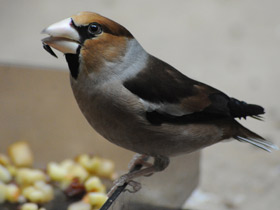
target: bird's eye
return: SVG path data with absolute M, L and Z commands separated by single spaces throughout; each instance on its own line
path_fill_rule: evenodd
M 88 28 L 88 32 L 93 35 L 97 35 L 102 33 L 102 28 L 100 24 L 96 23 L 93 23 L 89 24 Z

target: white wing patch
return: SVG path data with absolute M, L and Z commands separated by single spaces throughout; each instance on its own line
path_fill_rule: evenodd
M 160 113 L 164 113 L 175 116 L 181 116 L 193 113 L 191 112 L 186 111 L 188 110 L 183 110 L 178 104 L 162 103 L 152 103 L 147 101 L 140 98 L 139 100 L 143 105 L 148 112 L 156 111 Z

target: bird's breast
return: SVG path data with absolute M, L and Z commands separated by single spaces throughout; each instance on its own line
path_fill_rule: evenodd
M 74 95 L 79 106 L 82 112 L 87 120 L 94 129 L 105 138 L 110 141 L 118 145 L 128 149 L 131 149 L 137 140 L 136 138 L 132 139 L 131 138 L 132 133 L 138 128 L 135 127 L 144 124 L 143 117 L 143 109 L 142 105 L 136 98 L 129 96 L 126 90 L 119 84 L 111 84 L 87 88 L 83 84 L 83 88 L 79 86 L 76 81 L 72 81 L 71 84 Z

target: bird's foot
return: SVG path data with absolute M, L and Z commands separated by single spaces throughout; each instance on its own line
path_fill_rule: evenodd
M 132 181 L 130 176 L 127 176 L 130 174 L 125 174 L 115 181 L 114 180 L 113 186 L 107 194 L 108 198 L 109 197 L 115 192 L 118 187 L 123 186 L 126 182 L 127 184 L 127 185 L 131 186 L 131 189 L 130 189 L 125 190 L 131 193 L 135 193 L 138 192 L 141 188 L 141 183 L 137 182 L 133 180 Z
M 157 172 L 164 170 L 168 165 L 169 163 L 169 158 L 160 156 L 159 157 L 155 157 L 154 164 L 151 164 L 147 167 L 137 171 L 132 171 L 132 167 L 129 173 L 122 175 L 119 179 L 115 181 L 113 186 L 110 190 L 108 194 L 109 197 L 114 193 L 119 186 L 123 186 L 126 183 L 131 186 L 132 186 L 132 192 L 136 192 L 140 190 L 141 188 L 141 184 L 132 180 L 138 177 L 145 176 L 149 176 L 154 173 Z M 132 162 L 131 166 L 134 164 L 135 167 L 137 164 L 135 164 L 139 159 L 145 160 L 149 156 L 146 156 L 138 155 L 139 158 L 136 157 L 135 159 L 130 162 Z
M 127 189 L 125 190 L 131 193 L 136 193 L 137 192 L 142 188 L 141 183 L 137 182 L 133 180 L 129 180 L 131 181 L 128 181 L 128 185 L 131 186 L 131 189 Z

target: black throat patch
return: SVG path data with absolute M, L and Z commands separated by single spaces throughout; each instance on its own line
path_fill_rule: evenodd
M 69 69 L 72 77 L 76 80 L 79 74 L 79 63 L 80 65 L 79 58 L 79 53 L 75 54 L 65 54 L 66 60 L 68 64 Z

